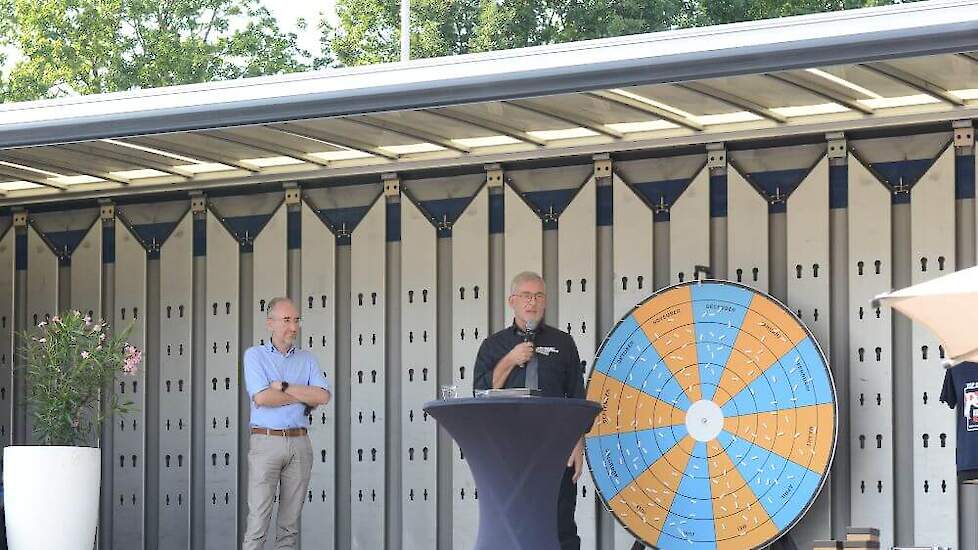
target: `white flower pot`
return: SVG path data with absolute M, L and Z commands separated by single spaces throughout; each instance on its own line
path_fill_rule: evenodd
M 92 550 L 98 521 L 100 478 L 100 448 L 53 446 L 9 446 L 4 449 L 3 473 L 4 503 L 8 546 L 10 550 L 58 549 L 63 550 Z

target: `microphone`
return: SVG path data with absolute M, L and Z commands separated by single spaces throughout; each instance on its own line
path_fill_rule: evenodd
M 528 342 L 533 343 L 535 339 L 535 330 L 539 322 L 535 320 L 526 320 L 526 328 L 523 332 L 523 343 Z M 524 368 L 529 364 L 525 363 L 520 366 Z

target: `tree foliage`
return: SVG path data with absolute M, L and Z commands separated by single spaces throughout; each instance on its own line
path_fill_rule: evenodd
M 411 7 L 411 57 L 418 58 L 461 54 L 649 32 L 871 6 L 890 3 L 900 0 L 413 0 Z M 394 61 L 399 58 L 400 22 L 398 0 L 338 0 L 336 6 L 339 23 L 334 28 L 324 24 L 323 46 L 330 49 L 337 63 L 347 66 Z
M 3 78 L 2 91 L 5 100 L 26 100 L 67 93 L 86 94 L 237 78 L 304 70 L 309 54 L 298 49 L 296 35 L 282 31 L 277 21 L 259 0 L 0 0 L 2 4 L 0 31 L 6 46 L 18 50 L 21 57 Z

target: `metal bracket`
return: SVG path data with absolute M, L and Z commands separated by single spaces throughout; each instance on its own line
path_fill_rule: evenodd
M 301 191 L 299 188 L 297 183 L 292 182 L 284 185 L 285 193 L 285 205 L 290 206 L 301 204 Z
M 387 197 L 398 197 L 400 194 L 400 180 L 398 174 L 394 173 L 384 173 L 380 175 L 384 185 L 384 195 Z
M 968 148 L 974 146 L 974 128 L 971 120 L 959 120 L 953 122 L 954 140 L 954 146 Z
M 709 169 L 720 168 L 726 168 L 727 164 L 725 146 L 723 143 L 711 143 L 706 145 L 707 153 L 707 165 Z
M 831 133 L 826 134 L 827 148 L 827 155 L 829 159 L 840 158 L 846 158 L 848 153 L 847 148 L 847 141 L 843 133 Z
M 194 192 L 190 194 L 191 198 L 191 210 L 193 214 L 201 214 L 206 212 L 206 207 L 207 205 L 206 198 L 202 193 L 198 192 Z
M 499 164 L 489 164 L 484 166 L 486 173 L 488 187 L 493 188 L 498 188 L 502 186 L 504 181 L 503 176 L 503 170 Z
M 609 153 L 605 153 L 601 154 L 597 154 L 593 156 L 594 168 L 594 178 L 611 177 L 612 173 L 612 161 Z
M 13 212 L 13 225 L 16 227 L 26 227 L 28 223 L 28 216 L 25 211 Z

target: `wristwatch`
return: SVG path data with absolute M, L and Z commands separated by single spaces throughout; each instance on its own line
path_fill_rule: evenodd
M 289 383 L 286 381 L 282 381 L 281 384 L 281 391 L 286 392 L 289 386 Z

